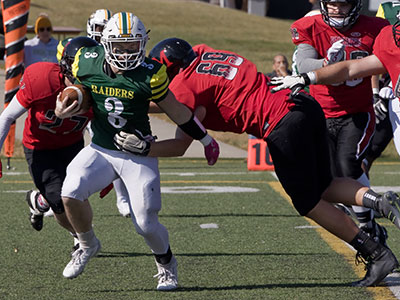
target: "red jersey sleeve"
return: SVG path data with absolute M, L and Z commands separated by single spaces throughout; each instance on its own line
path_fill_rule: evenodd
M 16 95 L 18 100 L 21 105 L 27 109 L 29 109 L 32 100 L 30 95 L 32 94 L 30 81 L 29 78 L 29 73 L 28 68 L 27 68 L 19 84 L 19 89 Z
M 373 50 L 373 54 L 378 57 L 378 58 L 386 69 L 388 72 L 391 68 L 390 65 L 394 63 L 398 59 L 392 60 L 394 57 L 394 55 L 398 55 L 398 48 L 394 41 L 392 30 L 392 26 L 388 26 L 383 29 L 377 37 L 374 44 Z
M 386 26 L 380 33 L 376 39 L 374 46 L 373 54 L 377 57 L 388 72 L 392 81 L 393 86 L 393 90 L 396 96 L 396 97 L 400 97 L 400 82 L 399 78 L 400 74 L 400 60 L 398 59 L 400 56 L 400 49 L 395 43 L 392 31 L 392 26 Z
M 319 18 L 322 19 L 320 15 L 316 15 L 314 16 L 308 17 L 304 17 L 294 22 L 291 27 L 290 30 L 292 38 L 292 42 L 296 45 L 303 44 L 303 43 L 308 44 L 312 46 L 314 45 L 313 36 L 313 25 Z

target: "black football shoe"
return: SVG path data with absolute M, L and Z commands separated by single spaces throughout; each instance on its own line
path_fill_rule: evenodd
M 379 245 L 372 254 L 367 257 L 363 257 L 360 253 L 357 253 L 357 263 L 362 262 L 366 264 L 366 268 L 367 272 L 363 279 L 352 283 L 351 285 L 357 287 L 364 287 L 375 286 L 379 284 L 383 279 L 395 269 L 399 267 L 399 264 L 396 258 L 390 249 L 381 245 Z
M 40 194 L 36 191 L 31 190 L 27 192 L 26 199 L 30 209 L 30 213 L 29 218 L 31 225 L 35 230 L 40 231 L 43 227 L 43 213 L 36 209 L 36 201 Z
M 400 229 L 400 201 L 399 196 L 395 193 L 391 191 L 388 191 L 378 198 L 376 203 L 377 207 L 377 211 L 384 217 L 388 219 Z

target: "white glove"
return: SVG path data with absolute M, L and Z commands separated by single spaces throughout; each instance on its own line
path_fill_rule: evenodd
M 145 137 L 137 130 L 133 133 L 128 133 L 121 131 L 114 136 L 114 144 L 119 150 L 132 153 L 136 155 L 147 156 L 150 150 L 150 142 L 145 140 Z
M 343 50 L 345 49 L 344 40 L 342 39 L 343 40 L 339 40 L 332 44 L 332 46 L 328 49 L 327 54 L 327 56 L 324 61 L 326 66 L 327 65 L 333 64 L 335 63 L 344 60 L 345 51 Z
M 379 124 L 380 121 L 384 120 L 386 116 L 388 111 L 387 108 L 387 104 L 384 100 L 380 99 L 373 104 L 375 105 L 373 105 L 376 118 L 376 124 Z
M 379 91 L 379 97 L 384 99 L 393 100 L 395 97 L 392 88 L 388 86 L 384 87 Z
M 387 110 L 389 100 L 393 100 L 395 97 L 393 91 L 391 87 L 385 86 L 387 87 L 384 87 L 380 90 L 378 95 L 374 94 L 374 106 L 373 104 L 375 114 L 376 116 L 376 124 L 377 124 L 381 123 L 379 122 L 385 119 L 387 115 L 388 109 Z
M 310 84 L 310 80 L 307 74 L 302 74 L 298 75 L 281 77 L 275 77 L 271 79 L 269 84 L 272 85 L 278 85 L 270 90 L 272 91 L 270 92 L 274 93 L 284 89 L 288 88 L 292 90 L 291 95 L 292 97 L 297 95 L 299 91 L 305 87 L 305 86 Z

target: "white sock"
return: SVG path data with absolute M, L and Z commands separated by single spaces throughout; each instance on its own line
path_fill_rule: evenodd
M 76 246 L 79 242 L 79 240 L 77 234 L 75 233 L 70 232 L 71 236 L 73 236 L 74 242 L 74 246 Z
M 90 248 L 97 244 L 96 243 L 97 239 L 94 233 L 93 229 L 90 230 L 90 231 L 83 233 L 77 233 L 77 235 L 80 245 L 81 248 Z

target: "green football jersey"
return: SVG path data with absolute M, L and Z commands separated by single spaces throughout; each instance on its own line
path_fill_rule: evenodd
M 93 132 L 92 142 L 102 147 L 115 150 L 116 148 L 113 143 L 113 136 L 120 131 L 132 133 L 135 129 L 139 131 L 145 136 L 151 134 L 150 124 L 148 115 L 149 101 L 153 101 L 157 102 L 163 100 L 166 96 L 169 90 L 169 80 L 167 75 L 165 66 L 155 61 L 148 58 L 137 68 L 125 72 L 112 78 L 104 72 L 105 52 L 102 46 L 83 48 L 77 52 L 72 68 L 74 76 L 79 82 L 90 89 L 94 101 L 93 106 L 94 117 L 91 124 L 91 128 Z
M 389 24 L 393 24 L 399 20 L 398 16 L 400 16 L 399 11 L 400 13 L 400 1 L 390 1 L 388 2 L 380 3 L 376 16 L 379 17 L 386 19 L 391 23 Z

